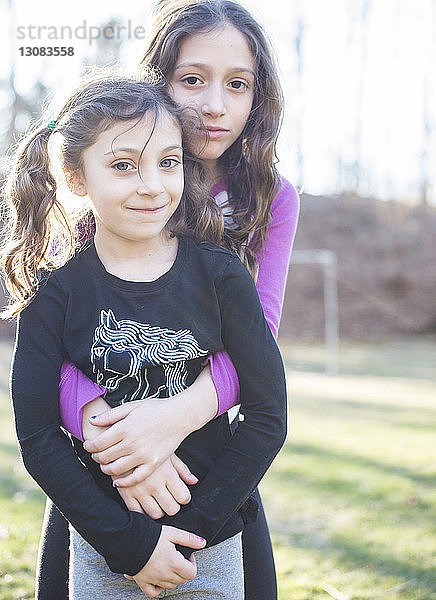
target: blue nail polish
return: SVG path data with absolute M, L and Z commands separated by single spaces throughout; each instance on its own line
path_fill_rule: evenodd
M 91 419 L 93 419 L 97 418 L 97 415 L 93 415 L 95 416 L 91 416 Z

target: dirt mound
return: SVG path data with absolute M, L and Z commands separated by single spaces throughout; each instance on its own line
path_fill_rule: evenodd
M 340 335 L 347 338 L 372 338 L 436 331 L 436 209 L 413 208 L 403 204 L 349 196 L 329 197 L 303 195 L 301 201 L 301 214 L 294 250 L 327 249 L 335 252 L 338 260 L 338 283 Z M 281 328 L 281 337 L 318 338 L 323 336 L 324 321 L 322 267 L 318 265 L 291 264 Z

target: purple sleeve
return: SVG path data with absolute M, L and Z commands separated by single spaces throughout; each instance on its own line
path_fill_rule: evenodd
M 299 197 L 293 185 L 282 177 L 280 190 L 272 203 L 272 219 L 262 252 L 258 253 L 259 269 L 258 278 L 256 286 L 266 320 L 275 338 L 277 337 L 283 304 L 287 276 L 292 248 L 298 220 L 299 208 Z M 220 352 L 209 358 L 212 377 L 217 392 L 218 402 L 217 417 L 239 402 L 239 383 L 237 374 L 230 358 L 226 352 Z
M 62 426 L 77 438 L 83 441 L 82 426 L 82 412 L 83 408 L 86 404 L 100 396 L 105 396 L 106 389 L 96 384 L 87 377 L 74 365 L 70 363 L 64 362 L 62 366 L 59 386 L 60 394 L 60 410 Z

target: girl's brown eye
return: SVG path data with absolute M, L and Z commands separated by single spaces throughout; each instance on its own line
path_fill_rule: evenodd
M 246 83 L 242 81 L 237 80 L 231 82 L 231 85 L 233 89 L 240 90 L 244 89 L 248 87 Z
M 195 85 L 199 80 L 199 78 L 195 76 L 190 76 L 184 79 L 184 81 L 190 85 Z

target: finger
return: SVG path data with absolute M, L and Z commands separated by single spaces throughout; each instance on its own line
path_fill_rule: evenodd
M 197 577 L 197 563 L 193 554 L 192 553 L 190 557 L 185 559 L 185 563 L 187 560 L 192 565 L 188 568 L 184 563 L 181 569 L 178 569 L 178 574 L 182 577 L 186 577 L 186 580 L 189 581 Z
M 93 452 L 91 455 L 94 460 L 100 464 L 103 465 L 111 463 L 122 458 L 124 458 L 130 455 L 129 451 L 125 444 L 123 440 L 120 441 L 102 451 L 97 452 Z
M 186 484 L 193 485 L 198 482 L 198 478 L 192 473 L 188 467 L 177 455 L 173 454 L 171 457 L 171 461 L 175 469 L 180 477 Z
M 154 598 L 158 596 L 163 590 L 163 588 L 161 587 L 150 584 L 146 584 L 140 585 L 137 583 L 141 590 L 145 593 L 148 598 Z
M 130 471 L 135 468 L 139 464 L 141 464 L 141 458 L 137 455 L 132 454 L 131 450 L 127 443 L 124 440 L 100 452 L 93 452 L 91 455 L 93 459 L 101 465 L 113 465 L 118 469 L 118 461 L 122 461 L 127 467 L 124 472 Z M 130 463 L 132 466 L 128 466 Z
M 165 516 L 165 514 L 159 505 L 153 497 L 148 496 L 146 497 L 141 497 L 139 501 L 140 501 L 142 508 L 146 514 L 150 517 L 155 520 L 159 519 Z
M 149 465 L 140 465 L 134 468 L 132 473 L 128 475 L 123 475 L 122 477 L 118 477 L 114 480 L 114 484 L 116 484 L 120 487 L 128 487 L 132 486 L 137 485 L 147 479 L 154 471 L 156 469 Z
M 185 580 L 182 579 L 177 576 L 174 576 L 174 582 L 173 579 L 163 580 L 160 582 L 163 588 L 166 589 L 174 589 L 181 583 L 185 583 Z
M 191 556 L 189 559 L 185 559 L 181 553 L 179 553 L 181 560 L 174 568 L 175 573 L 182 579 L 185 581 L 192 580 L 196 577 L 197 573 L 197 568 L 195 560 L 195 557 Z
M 90 423 L 97 426 L 108 426 L 112 425 L 125 418 L 131 412 L 138 407 L 138 404 L 134 402 L 129 402 L 111 409 L 109 409 L 97 415 L 94 415 L 89 418 Z
M 113 478 L 113 483 L 114 487 L 121 488 L 133 487 L 124 481 L 130 476 L 130 474 L 134 472 L 132 471 L 126 473 L 121 476 L 117 476 Z
M 136 498 L 132 498 L 128 497 L 130 498 L 123 498 L 123 500 L 127 507 L 129 511 L 137 512 L 143 514 L 145 513 L 144 509 Z
M 194 554 L 192 554 L 187 560 L 192 563 L 195 568 L 195 570 L 197 569 L 196 562 L 196 560 Z
M 191 568 L 191 576 L 186 578 L 188 579 L 186 580 L 194 580 L 197 575 L 197 569 L 196 560 L 194 554 L 192 554 L 187 560 L 191 563 L 192 567 Z M 181 575 L 187 575 L 187 570 L 181 573 Z
M 153 494 L 155 500 L 160 507 L 166 514 L 170 516 L 174 516 L 180 509 L 180 504 L 176 501 L 172 495 L 166 487 L 164 487 Z
M 169 527 L 169 535 L 168 539 L 172 542 L 180 545 L 195 549 L 200 549 L 204 547 L 206 543 L 205 539 L 198 536 L 196 534 L 179 529 L 171 527 Z
M 135 465 L 135 461 L 129 456 L 125 456 L 107 464 L 100 464 L 100 467 L 103 473 L 115 477 L 127 476 L 127 473 L 131 471 L 135 467 L 130 465 Z
M 170 589 L 174 589 L 178 585 L 183 584 L 187 582 L 188 578 L 178 574 L 178 570 L 182 570 L 177 564 L 172 567 L 171 571 L 165 575 L 166 579 L 160 579 L 159 583 L 163 588 Z M 178 553 L 184 562 L 187 562 L 180 553 Z
M 84 443 L 84 447 L 86 451 L 92 453 L 101 452 L 109 448 L 123 440 L 123 435 L 119 428 L 115 425 L 107 430 L 101 433 L 96 437 L 91 440 L 86 440 Z
M 175 472 L 174 476 L 170 476 L 167 481 L 166 486 L 169 492 L 178 504 L 188 504 L 191 499 L 191 495 L 189 490 L 185 484 Z

